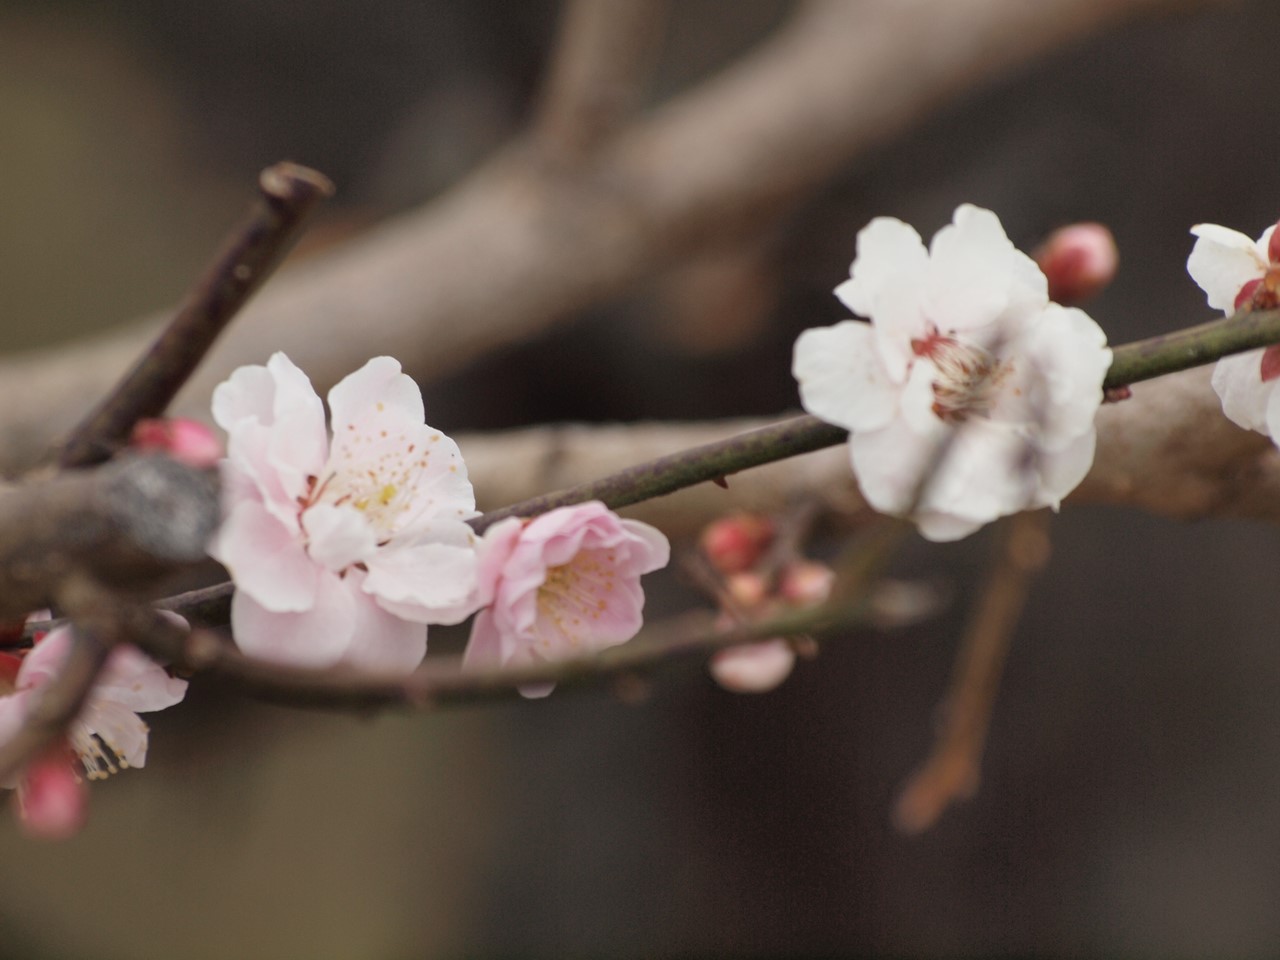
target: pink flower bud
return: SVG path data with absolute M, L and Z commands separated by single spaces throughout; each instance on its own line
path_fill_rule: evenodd
M 1111 230 L 1099 223 L 1080 223 L 1057 229 L 1034 253 L 1034 258 L 1047 278 L 1049 298 L 1059 304 L 1073 305 L 1093 297 L 1113 280 L 1118 266 L 1118 252 Z
M 774 529 L 772 521 L 766 517 L 750 514 L 736 514 L 713 522 L 704 529 L 700 538 L 701 548 L 715 568 L 723 574 L 734 574 L 748 570 L 756 564 L 773 539 Z
M 723 689 L 736 693 L 762 693 L 771 691 L 781 684 L 791 673 L 796 659 L 795 653 L 786 640 L 777 638 L 770 640 L 724 649 L 713 655 L 709 665 L 711 676 Z
M 86 786 L 76 772 L 74 757 L 63 747 L 50 753 L 29 765 L 14 795 L 16 812 L 22 829 L 30 837 L 43 840 L 66 840 L 80 831 L 87 819 L 88 799 Z
M 825 564 L 815 561 L 801 560 L 789 564 L 782 573 L 779 589 L 781 596 L 791 604 L 799 606 L 807 606 L 819 604 L 827 599 L 835 579 L 835 572 Z
M 182 418 L 168 419 L 142 419 L 135 425 L 131 438 L 131 447 L 142 451 L 162 452 L 191 467 L 206 468 L 216 465 L 223 455 L 222 445 L 211 429 L 198 421 Z
M 726 578 L 725 587 L 730 598 L 740 606 L 749 610 L 757 607 L 762 604 L 766 597 L 767 591 L 767 584 L 762 576 L 752 573 L 737 573 Z

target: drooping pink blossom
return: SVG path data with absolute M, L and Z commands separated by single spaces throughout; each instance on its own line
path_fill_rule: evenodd
M 1055 507 L 1084 477 L 1092 463 L 1096 438 L 1094 421 L 1111 355 L 1100 327 L 1082 311 L 1049 302 L 1045 277 L 1033 261 L 1013 247 L 994 213 L 964 204 L 927 250 L 916 230 L 894 218 L 878 218 L 860 232 L 850 278 L 834 292 L 855 313 L 868 318 L 805 331 L 796 342 L 793 368 L 804 407 L 817 417 L 850 430 L 851 461 L 864 497 L 879 511 L 901 515 L 911 508 L 922 477 L 946 437 L 953 434 L 944 462 L 912 515 L 924 536 L 936 540 L 957 540 L 1000 516 L 1045 506 Z
M 475 538 L 465 520 L 475 515 L 473 492 L 458 448 L 448 436 L 425 424 L 421 393 L 392 357 L 376 357 L 337 384 L 328 394 L 333 439 L 326 429 L 324 409 L 309 380 L 283 353 L 276 353 L 265 366 L 243 366 L 213 392 L 213 418 L 229 435 L 223 478 L 225 521 L 209 552 L 226 566 L 237 586 L 231 610 L 234 640 L 248 653 L 281 662 L 313 666 L 344 664 L 404 672 L 420 664 L 426 649 L 427 623 L 457 623 L 477 609 Z
M 639 577 L 667 565 L 670 545 L 663 534 L 647 524 L 621 518 L 597 501 L 553 510 L 529 521 L 510 517 L 487 530 L 480 549 L 479 592 L 486 605 L 476 617 L 465 656 L 466 666 L 529 665 L 597 651 L 630 640 L 641 628 L 644 596 Z M 546 695 L 550 687 L 521 691 L 529 696 Z
M 102 779 L 125 768 L 145 766 L 150 729 L 137 714 L 157 711 L 177 704 L 184 698 L 188 682 L 170 676 L 165 670 L 132 646 L 120 646 L 113 651 L 75 720 L 69 726 L 64 740 L 3 786 L 18 789 L 19 810 L 33 834 L 49 837 L 72 834 L 84 820 L 82 791 L 75 785 L 81 777 L 91 780 Z M 72 639 L 70 627 L 59 627 L 40 639 L 24 658 L 0 653 L 0 743 L 6 742 L 20 729 L 45 684 L 58 673 L 70 650 Z

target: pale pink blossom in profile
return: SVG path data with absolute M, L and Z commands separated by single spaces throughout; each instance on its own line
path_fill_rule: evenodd
M 788 641 L 780 637 L 768 640 L 726 648 L 715 653 L 708 664 L 711 676 L 719 686 L 732 693 L 762 693 L 771 691 L 779 686 L 791 675 L 797 656 Z
M 53 837 L 72 834 L 84 820 L 84 797 L 77 781 L 102 779 L 122 769 L 145 766 L 150 728 L 137 714 L 157 711 L 177 704 L 184 698 L 188 682 L 173 677 L 133 646 L 121 646 L 114 649 L 75 720 L 70 725 L 63 741 L 3 787 L 17 788 L 19 813 L 34 836 Z M 43 686 L 59 671 L 69 652 L 72 640 L 70 627 L 59 627 L 40 639 L 24 658 L 0 653 L 0 743 L 6 742 L 20 729 Z
M 328 394 L 333 436 L 327 431 L 324 408 L 306 376 L 281 352 L 262 366 L 242 366 L 214 391 L 213 418 L 228 433 L 228 453 L 223 472 L 224 522 L 209 551 L 227 568 L 237 586 L 232 605 L 232 631 L 238 645 L 249 654 L 279 662 L 318 667 L 338 664 L 402 672 L 415 668 L 425 655 L 428 623 L 458 623 L 476 610 L 476 539 L 465 521 L 475 515 L 473 490 L 458 448 L 448 436 L 424 423 L 423 401 L 418 387 L 391 357 L 376 357 L 338 383 Z
M 503 665 L 526 666 L 594 652 L 630 640 L 641 628 L 644 596 L 639 577 L 667 565 L 670 549 L 665 535 L 645 523 L 622 519 L 598 501 L 555 509 L 531 520 L 508 518 L 487 529 L 480 550 L 479 585 L 485 606 L 476 617 L 464 659 L 468 668 Z M 526 696 L 545 696 L 551 686 L 522 689 Z
M 1206 294 L 1209 305 L 1228 314 L 1249 304 L 1264 308 L 1276 307 L 1275 281 L 1280 279 L 1280 239 L 1273 224 L 1256 241 L 1244 234 L 1215 224 L 1200 224 L 1191 229 L 1197 239 L 1187 263 L 1189 274 Z M 1275 390 L 1280 381 L 1280 346 L 1272 346 L 1222 358 L 1216 365 L 1212 377 L 1212 384 L 1222 403 L 1225 415 L 1238 425 L 1280 440 L 1280 391 Z
M 1118 250 L 1112 232 L 1104 224 L 1089 222 L 1072 224 L 1055 230 L 1033 253 L 1033 258 L 1046 276 L 1049 299 L 1063 305 L 1076 305 L 1095 296 L 1113 281 L 1119 264 Z
M 1094 422 L 1111 356 L 1102 329 L 1083 311 L 1049 302 L 1045 276 L 1031 259 L 1014 248 L 993 212 L 963 204 L 927 249 L 916 230 L 894 218 L 877 218 L 860 232 L 850 278 L 834 292 L 854 313 L 868 318 L 805 331 L 796 342 L 793 368 L 806 411 L 850 431 L 850 458 L 863 495 L 876 510 L 900 516 L 910 509 L 922 477 L 949 434 L 946 459 L 912 516 L 925 538 L 958 540 L 1002 515 L 1058 504 L 1084 477 L 1093 462 L 1096 438 Z
M 222 444 L 208 426 L 197 421 L 185 418 L 151 418 L 138 421 L 132 432 L 130 445 L 140 451 L 165 453 L 180 462 L 195 468 L 209 468 L 215 466 L 223 456 Z

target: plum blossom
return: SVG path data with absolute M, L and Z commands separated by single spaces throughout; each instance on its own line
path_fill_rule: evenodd
M 49 838 L 68 836 L 84 821 L 85 803 L 80 775 L 90 780 L 102 779 L 122 769 L 146 765 L 149 728 L 137 713 L 157 711 L 178 704 L 186 694 L 187 682 L 173 677 L 134 647 L 122 646 L 114 649 L 76 719 L 71 723 L 64 740 L 3 787 L 16 788 L 19 815 L 33 835 Z M 0 653 L 0 744 L 12 738 L 24 722 L 42 687 L 57 673 L 69 652 L 72 637 L 70 627 L 59 627 L 42 638 L 24 658 Z
M 423 401 L 417 386 L 391 357 L 376 357 L 338 383 L 328 394 L 333 439 L 326 430 L 324 409 L 308 378 L 281 352 L 265 364 L 241 367 L 213 392 L 213 416 L 228 435 L 228 458 L 223 462 L 224 522 L 209 550 L 235 580 L 231 627 L 237 643 L 250 654 L 285 663 L 320 667 L 341 664 L 405 672 L 419 665 L 426 651 L 427 623 L 457 623 L 476 610 L 476 539 L 465 521 L 475 515 L 473 491 L 457 446 L 449 437 L 424 423 Z
M 916 230 L 894 218 L 877 218 L 860 232 L 850 278 L 835 289 L 836 296 L 855 313 L 868 318 L 805 331 L 796 342 L 793 368 L 806 411 L 851 431 L 849 446 L 854 471 L 866 500 L 879 511 L 901 515 L 910 509 L 919 482 L 945 437 L 954 434 L 941 470 L 932 479 L 913 517 L 925 538 L 955 541 L 1002 515 L 1045 506 L 1055 507 L 1083 478 L 1092 464 L 1096 438 L 1094 422 L 1111 356 L 1104 333 L 1086 313 L 1048 301 L 1045 276 L 1031 259 L 1013 247 L 994 213 L 964 204 L 926 249 Z
M 1188 272 L 1206 294 L 1209 305 L 1228 314 L 1246 305 L 1270 309 L 1280 304 L 1276 291 L 1280 281 L 1280 239 L 1273 224 L 1255 241 L 1242 233 L 1214 224 L 1200 224 L 1191 229 L 1197 239 L 1187 263 Z M 1280 437 L 1280 393 L 1275 388 L 1280 381 L 1280 346 L 1272 346 L 1221 358 L 1213 370 L 1212 383 L 1223 405 L 1225 415 L 1235 423 L 1276 439 Z
M 525 666 L 600 650 L 630 640 L 641 628 L 644 596 L 639 577 L 667 565 L 670 549 L 665 535 L 645 523 L 622 519 L 598 501 L 552 510 L 531 520 L 508 518 L 487 529 L 480 549 L 479 594 L 486 605 L 476 617 L 464 659 L 467 667 L 494 665 Z M 543 696 L 551 686 L 521 688 L 525 696 Z

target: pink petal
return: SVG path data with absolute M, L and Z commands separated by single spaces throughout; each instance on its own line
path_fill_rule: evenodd
M 369 670 L 408 674 L 419 666 L 426 655 L 428 631 L 426 624 L 406 620 L 386 611 L 368 594 L 359 594 L 355 600 L 356 618 L 352 640 L 341 662 L 348 666 Z
M 307 610 L 317 603 L 317 594 L 322 568 L 309 557 L 300 542 L 260 504 L 248 500 L 238 505 L 225 520 L 209 550 L 210 554 L 227 568 L 237 587 L 237 594 L 249 594 L 266 609 L 278 612 L 298 612 Z
M 332 666 L 341 659 L 353 642 L 353 635 L 357 620 L 357 589 L 331 573 L 323 572 L 320 587 L 313 607 L 305 612 L 274 612 L 264 607 L 238 588 L 232 600 L 232 626 L 235 642 L 247 654 L 280 663 L 314 667 Z
M 302 524 L 308 540 L 306 551 L 312 561 L 336 573 L 353 564 L 373 558 L 377 545 L 375 534 L 364 515 L 354 507 L 346 506 L 336 507 L 323 502 L 306 509 L 302 516 Z
M 415 382 L 401 371 L 401 363 L 390 357 L 383 356 L 371 359 L 361 368 L 345 377 L 330 390 L 328 398 L 335 435 L 340 435 L 345 427 L 369 413 L 391 408 L 400 412 L 412 422 L 422 424 L 425 418 L 421 393 Z
M 391 545 L 379 551 L 368 563 L 368 574 L 363 583 L 363 591 L 373 596 L 383 609 L 401 618 L 419 623 L 457 623 L 471 615 L 479 606 L 476 553 L 473 549 L 438 543 L 424 543 L 405 547 Z

